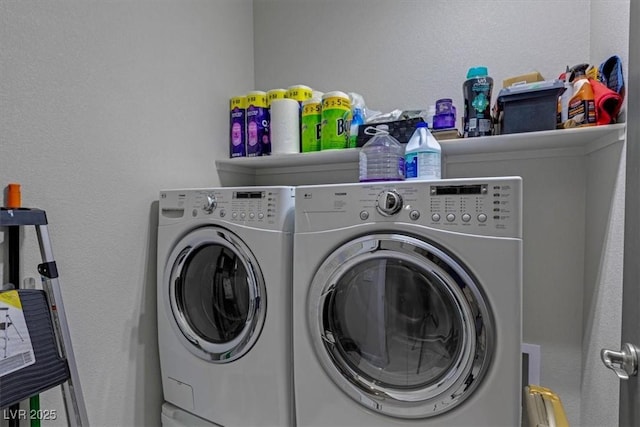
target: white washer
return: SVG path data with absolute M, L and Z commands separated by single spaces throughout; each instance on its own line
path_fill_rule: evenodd
M 227 427 L 268 426 L 288 426 L 294 424 L 291 320 L 292 276 L 291 268 L 294 204 L 294 187 L 230 187 L 224 188 L 169 190 L 161 191 L 159 201 L 157 294 L 158 339 L 164 399 L 171 404 L 162 412 L 165 425 L 181 424 L 180 409 L 213 423 Z
M 428 182 L 396 182 L 297 187 L 294 245 L 294 367 L 296 418 L 299 426 L 492 426 L 520 426 L 521 402 L 521 321 L 522 261 L 521 178 L 517 177 L 443 180 Z

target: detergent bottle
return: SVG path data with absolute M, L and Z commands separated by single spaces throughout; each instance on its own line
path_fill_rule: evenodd
M 596 118 L 595 99 L 593 91 L 586 72 L 589 66 L 588 64 L 580 64 L 571 68 L 572 79 L 573 83 L 573 94 L 568 103 L 568 113 L 567 118 L 571 125 L 579 127 L 596 125 Z
M 490 107 L 492 96 L 493 79 L 488 74 L 488 69 L 484 66 L 473 67 L 468 70 L 467 79 L 463 84 L 464 106 L 464 137 L 470 137 L 487 136 L 492 135 L 493 130 L 493 126 Z
M 405 175 L 407 180 L 434 180 L 441 179 L 441 148 L 438 142 L 428 129 L 427 123 L 419 122 L 405 149 Z

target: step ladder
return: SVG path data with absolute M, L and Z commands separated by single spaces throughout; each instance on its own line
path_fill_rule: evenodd
M 87 427 L 89 423 L 72 346 L 71 339 L 64 307 L 56 263 L 53 257 L 46 214 L 42 209 L 20 208 L 11 209 L 2 207 L 0 211 L 0 230 L 6 227 L 11 231 L 24 226 L 35 226 L 42 260 L 38 267 L 38 271 L 42 277 L 42 290 L 32 289 L 18 289 L 27 328 L 31 337 L 35 359 L 35 363 L 0 377 L 0 410 L 12 407 L 21 401 L 57 386 L 61 386 L 68 424 L 69 426 Z

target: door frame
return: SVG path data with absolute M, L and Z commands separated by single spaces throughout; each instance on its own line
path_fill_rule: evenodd
M 638 308 L 640 304 L 640 198 L 639 192 L 640 186 L 640 26 L 640 1 L 632 0 L 630 4 L 629 45 L 629 57 L 628 76 L 626 84 L 627 96 L 627 120 L 626 161 L 624 254 L 622 317 L 622 344 L 630 343 L 640 347 L 640 316 Z M 640 376 L 636 376 L 620 382 L 619 426 L 635 426 L 640 425 Z

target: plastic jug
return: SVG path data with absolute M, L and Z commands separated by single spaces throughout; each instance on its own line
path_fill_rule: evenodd
M 441 179 L 441 148 L 438 142 L 428 129 L 427 123 L 422 122 L 417 124 L 416 128 L 405 149 L 405 176 L 407 180 L 434 180 Z
M 401 180 L 405 180 L 404 151 L 404 147 L 393 137 L 389 134 L 387 125 L 380 125 L 373 129 L 373 137 L 364 145 L 359 154 L 359 178 L 360 182 L 373 181 L 380 181 Z

